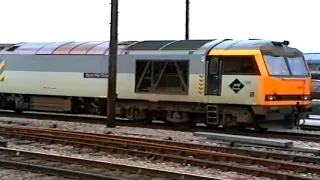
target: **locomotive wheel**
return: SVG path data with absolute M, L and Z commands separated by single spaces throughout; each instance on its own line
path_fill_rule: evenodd
M 264 128 L 259 125 L 256 125 L 256 127 L 254 127 L 255 131 L 260 132 L 265 132 L 269 129 L 268 128 Z
M 195 126 L 197 122 L 194 119 L 192 114 L 191 113 L 183 112 L 176 112 L 174 113 L 178 113 L 179 117 L 180 120 L 180 118 L 186 120 L 186 121 L 177 122 L 169 121 L 167 118 L 171 118 L 169 119 L 173 120 L 171 119 L 175 117 L 169 115 L 173 115 L 169 113 L 171 112 L 167 112 L 167 115 L 166 120 L 164 122 L 169 125 L 173 125 L 176 126 L 180 128 L 190 128 Z
M 140 124 L 140 125 L 147 124 L 151 123 L 152 121 L 152 119 L 148 117 L 144 118 L 146 119 L 140 119 L 134 120 L 134 122 Z
M 145 110 L 141 110 L 130 108 L 126 110 L 126 115 L 127 119 L 128 119 L 134 122 L 135 123 L 142 124 L 146 124 L 152 122 L 152 119 L 150 118 L 150 114 L 149 112 Z

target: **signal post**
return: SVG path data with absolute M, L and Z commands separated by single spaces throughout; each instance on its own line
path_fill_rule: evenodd
M 185 12 L 185 40 L 188 40 L 189 38 L 189 19 L 190 11 L 189 13 L 190 9 L 190 0 L 186 0 L 185 4 L 186 2 L 185 9 L 186 7 Z
M 111 0 L 111 13 L 110 34 L 110 48 L 109 53 L 108 74 L 109 72 L 108 81 L 108 87 L 107 108 L 107 127 L 113 128 L 117 125 L 115 125 L 116 111 L 116 89 L 117 71 L 117 67 L 118 35 L 118 0 Z

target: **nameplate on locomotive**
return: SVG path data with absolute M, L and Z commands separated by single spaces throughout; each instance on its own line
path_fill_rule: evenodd
M 84 78 L 108 78 L 108 73 L 84 73 Z

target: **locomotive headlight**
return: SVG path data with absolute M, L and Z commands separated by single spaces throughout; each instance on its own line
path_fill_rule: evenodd
M 268 95 L 267 97 L 266 95 L 266 100 L 268 101 L 272 101 L 276 99 L 276 98 L 277 97 Z
M 309 96 L 302 96 L 302 100 L 309 100 Z

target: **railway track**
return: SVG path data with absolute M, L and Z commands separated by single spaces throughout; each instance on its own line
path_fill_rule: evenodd
M 170 130 L 176 130 L 192 132 L 200 131 L 218 133 L 240 135 L 257 137 L 272 138 L 278 138 L 291 140 L 295 140 L 315 142 L 320 142 L 320 134 L 295 132 L 291 132 L 271 131 L 266 132 L 240 131 L 235 131 L 221 130 L 211 129 L 204 127 L 185 128 L 170 126 L 164 124 L 158 123 L 153 124 L 143 124 L 143 128 L 159 129 Z M 0 115 L 3 117 L 20 118 L 34 119 L 43 120 L 50 120 L 71 122 L 75 122 L 95 124 L 106 124 L 106 117 L 96 116 L 85 116 L 65 114 L 61 114 L 55 113 L 57 114 L 47 113 L 40 113 L 30 112 L 18 114 L 10 111 L 0 111 Z M 118 120 L 117 123 L 118 126 L 141 127 L 141 124 L 132 122 L 125 120 Z
M 103 175 L 103 173 L 90 172 L 90 169 L 88 170 L 88 165 L 82 164 L 82 166 L 78 164 L 76 165 L 73 163 L 77 160 L 73 160 L 72 164 L 65 162 L 71 159 L 64 159 L 64 157 L 53 156 L 41 154 L 40 153 L 24 152 L 8 149 L 0 148 L 1 153 L 0 158 L 1 167 L 6 168 L 22 170 L 35 172 L 53 175 L 68 178 L 79 178 L 77 179 L 83 178 L 93 180 L 111 180 L 109 179 L 118 180 L 125 180 L 125 178 L 121 178 L 113 176 L 107 175 Z M 94 170 L 93 167 L 90 168 Z
M 0 134 L 5 134 L 8 136 L 20 137 L 29 140 L 50 143 L 57 143 L 90 148 L 100 151 L 104 151 L 110 153 L 125 154 L 157 160 L 161 160 L 181 163 L 210 168 L 215 168 L 227 171 L 234 171 L 247 174 L 272 178 L 277 179 L 293 179 L 298 180 L 315 179 L 315 177 L 320 177 L 320 172 L 319 159 L 312 157 L 308 157 L 293 155 L 275 154 L 277 153 L 247 150 L 243 150 L 232 148 L 219 147 L 170 142 L 147 139 L 132 138 L 126 137 L 121 137 L 110 135 L 101 135 L 63 131 L 58 131 L 46 129 L 38 129 L 14 127 L 3 127 L 0 127 Z M 279 160 L 269 159 L 265 159 L 270 157 L 277 159 L 296 161 L 294 162 L 288 162 Z M 317 165 L 297 163 L 296 162 L 315 163 Z M 306 177 L 305 174 L 311 175 Z M 258 156 L 258 158 L 251 156 Z
M 118 164 L 102 162 L 76 158 L 38 153 L 28 151 L 24 151 L 6 148 L 0 148 L 0 162 L 3 168 L 4 167 L 22 170 L 32 171 L 65 177 L 74 179 L 75 178 L 81 179 L 96 180 L 131 180 L 136 179 L 143 180 L 147 180 L 151 179 L 155 177 L 160 177 L 173 179 L 200 180 L 222 180 L 217 178 L 210 178 L 203 176 L 197 176 L 190 174 L 183 174 L 174 172 L 151 169 L 141 167 L 124 165 L 125 164 Z M 119 174 L 119 171 L 121 175 L 114 176 L 109 174 Z
M 320 154 L 310 153 L 308 153 L 314 155 L 312 156 L 308 156 L 293 154 L 288 154 L 276 152 L 260 150 L 247 149 L 231 147 L 220 146 L 212 145 L 206 145 L 195 143 L 186 143 L 171 141 L 160 140 L 145 138 L 144 139 L 136 137 L 122 137 L 128 140 L 139 141 L 143 140 L 145 142 L 153 143 L 158 144 L 173 145 L 171 146 L 185 147 L 195 149 L 206 150 L 210 151 L 230 153 L 235 154 L 255 157 L 262 158 L 276 159 L 280 160 L 296 162 L 305 163 L 309 163 L 316 164 L 320 165 Z M 83 134 L 91 136 L 100 136 L 102 137 L 101 141 L 103 141 L 103 138 L 118 138 L 119 136 L 112 135 L 108 134 L 101 134 L 85 133 L 81 133 Z M 287 149 L 286 151 L 295 151 L 291 149 Z M 281 149 L 279 150 L 285 151 L 285 150 L 286 149 Z M 300 152 L 299 150 L 296 151 Z

